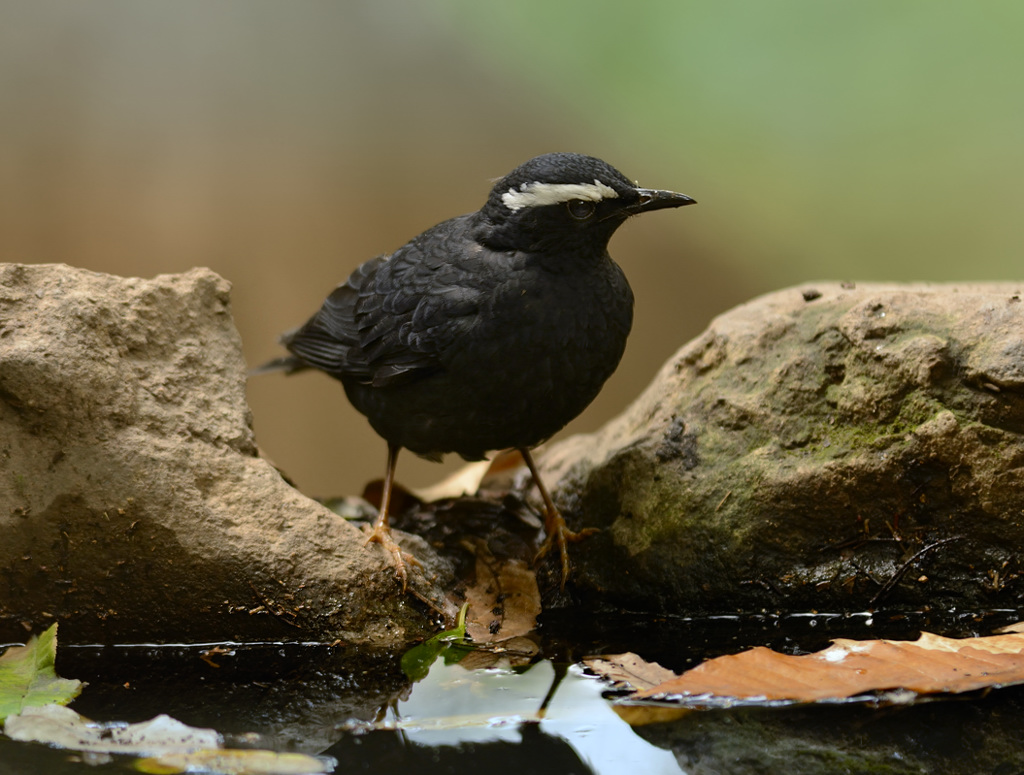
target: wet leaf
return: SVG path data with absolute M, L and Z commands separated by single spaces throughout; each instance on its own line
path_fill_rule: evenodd
M 166 715 L 159 715 L 148 721 L 132 724 L 94 722 L 65 707 L 51 704 L 46 706 L 26 708 L 22 713 L 8 717 L 4 732 L 12 739 L 25 742 L 38 742 L 92 756 L 115 754 L 150 757 L 136 761 L 136 768 L 151 775 L 162 775 L 199 770 L 232 775 L 313 775 L 332 771 L 336 763 L 331 759 L 261 750 L 221 750 L 221 737 L 215 730 L 188 726 Z
M 874 640 L 864 641 L 837 639 L 824 651 L 798 656 L 783 655 L 761 646 L 738 654 L 715 658 L 671 679 L 637 692 L 635 698 L 664 698 L 686 705 L 714 705 L 735 701 L 756 702 L 798 702 L 837 701 L 885 691 L 888 702 L 904 702 L 918 695 L 957 693 L 1024 683 L 1024 633 L 1014 632 L 986 637 L 955 639 L 924 633 L 915 641 Z
M 149 775 L 172 775 L 183 772 L 209 771 L 226 775 L 316 775 L 333 772 L 338 762 L 328 757 L 316 757 L 295 753 L 279 753 L 263 750 L 201 750 L 188 753 L 170 753 L 137 761 L 136 769 Z
M 592 673 L 611 683 L 614 689 L 624 691 L 637 692 L 649 689 L 675 678 L 676 674 L 654 662 L 647 662 L 634 653 L 627 652 L 622 654 L 583 658 L 583 664 Z M 694 711 L 689 708 L 661 705 L 615 703 L 612 708 L 620 718 L 632 727 L 670 722 Z
M 401 665 L 403 672 L 409 680 L 415 682 L 420 680 L 428 674 L 430 666 L 444 653 L 446 665 L 457 662 L 469 651 L 469 647 L 462 647 L 466 637 L 466 622 L 468 604 L 462 607 L 458 616 L 456 627 L 442 632 L 406 652 L 401 659 Z
M 71 679 L 63 679 L 57 676 L 54 667 L 56 648 L 57 625 L 54 624 L 38 637 L 33 636 L 25 646 L 10 647 L 0 658 L 0 723 L 9 716 L 19 713 L 26 708 L 46 705 L 51 703 L 66 704 L 79 695 L 83 686 L 82 682 Z
M 155 754 L 165 752 L 182 752 L 219 747 L 221 737 L 215 730 L 190 727 L 166 715 L 159 715 L 148 721 L 127 725 L 116 723 L 109 724 L 94 722 L 80 715 L 72 709 L 54 705 L 26 709 L 22 713 L 8 717 L 4 732 L 14 740 L 38 742 L 63 748 L 81 751 L 128 754 Z
M 633 691 L 645 691 L 675 678 L 676 674 L 654 662 L 647 662 L 636 654 L 627 652 L 623 654 L 584 658 L 583 663 L 593 673 L 612 683 L 614 688 Z

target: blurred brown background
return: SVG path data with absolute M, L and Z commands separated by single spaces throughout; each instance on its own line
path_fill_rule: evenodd
M 529 0 L 504 4 L 464 0 L 355 0 L 348 2 L 65 0 L 6 0 L 0 7 L 0 262 L 62 262 L 123 275 L 151 276 L 206 264 L 233 282 L 233 311 L 252 365 L 278 354 L 277 333 L 302 322 L 359 262 L 393 249 L 431 224 L 480 206 L 493 179 L 536 153 L 566 149 L 600 156 L 647 186 L 673 188 L 698 198 L 699 207 L 651 215 L 624 228 L 611 245 L 637 292 L 636 324 L 624 362 L 599 399 L 569 430 L 590 430 L 628 405 L 672 352 L 702 329 L 713 315 L 762 291 L 815 279 L 1020 279 L 1024 228 L 1024 46 L 1024 6 L 1013 2 L 929 4 L 888 0 L 854 3 L 662 0 L 630 5 L 604 0 Z M 257 436 L 265 451 L 310 494 L 351 494 L 382 473 L 385 448 L 330 379 L 263 377 L 249 384 Z M 402 482 L 416 486 L 438 479 L 446 469 L 407 457 L 399 469 Z

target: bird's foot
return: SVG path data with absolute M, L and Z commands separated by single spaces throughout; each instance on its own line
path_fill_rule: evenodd
M 568 553 L 568 543 L 580 541 L 589 536 L 599 532 L 599 528 L 585 528 L 579 531 L 571 531 L 560 513 L 553 511 L 545 514 L 545 530 L 547 535 L 540 547 L 535 557 L 535 561 L 539 561 L 545 556 L 557 545 L 560 554 L 561 568 L 561 587 L 563 591 L 570 572 Z
M 379 543 L 389 553 L 396 577 L 400 581 L 403 594 L 407 589 L 408 575 L 407 566 L 422 567 L 421 563 L 411 554 L 402 550 L 392 536 L 390 528 L 385 524 L 377 524 L 372 527 L 368 526 L 363 527 L 368 536 L 363 546 L 373 543 Z

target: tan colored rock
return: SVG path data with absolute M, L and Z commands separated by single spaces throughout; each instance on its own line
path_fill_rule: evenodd
M 245 399 L 246 368 L 229 310 L 228 283 L 205 268 L 148 280 L 119 278 L 56 265 L 0 265 L 0 532 L 0 640 L 12 640 L 59 620 L 64 641 L 100 641 L 336 638 L 388 648 L 408 641 L 430 627 L 425 617 L 402 596 L 379 547 L 364 548 L 362 532 L 286 484 L 274 468 L 258 456 Z

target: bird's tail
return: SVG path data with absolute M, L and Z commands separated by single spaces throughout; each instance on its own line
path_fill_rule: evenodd
M 313 367 L 296 356 L 290 355 L 286 355 L 271 360 L 249 370 L 247 375 L 250 377 L 277 372 L 283 372 L 290 375 Z

